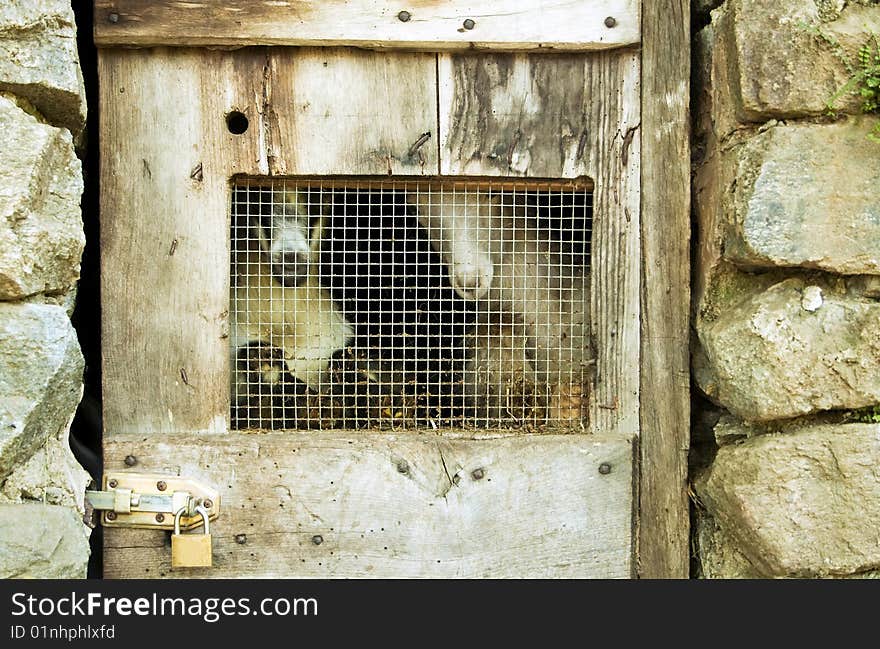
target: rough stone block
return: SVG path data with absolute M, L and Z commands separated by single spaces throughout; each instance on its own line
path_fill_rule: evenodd
M 30 0 L 26 2 L 0 2 L 0 88 L 25 98 L 33 104 L 51 124 L 68 129 L 77 139 L 84 128 L 86 116 L 86 105 L 83 80 L 79 65 L 74 14 L 69 0 Z
M 729 195 L 721 200 L 727 222 L 723 256 L 743 267 L 793 266 L 820 269 L 842 274 L 880 274 L 880 167 L 877 144 L 865 138 L 878 120 L 853 118 L 844 122 L 826 125 L 804 124 L 769 128 L 729 154 L 735 156 L 735 183 Z
M 759 291 L 727 310 L 719 312 L 712 321 L 704 320 L 697 326 L 704 359 L 701 371 L 695 375 L 702 389 L 708 396 L 743 420 L 760 421 L 788 418 L 831 409 L 854 409 L 880 403 L 880 302 L 846 296 L 846 291 L 827 284 L 820 287 L 821 305 L 804 308 L 804 295 L 809 286 L 801 279 L 794 277 Z
M 77 461 L 72 452 L 68 440 L 69 427 L 58 437 L 51 437 L 43 448 L 39 449 L 31 458 L 13 470 L 0 487 L 0 501 L 13 502 L 38 501 L 55 505 L 63 505 L 84 513 L 84 496 L 90 477 Z
M 20 108 L 7 97 L 0 96 L 0 156 L 4 170 L 0 177 L 0 299 L 16 299 L 42 292 L 57 294 L 67 292 L 78 281 L 82 252 L 85 244 L 80 207 L 83 185 L 80 162 L 75 155 L 70 135 L 67 131 L 43 124 Z
M 89 531 L 75 510 L 65 507 L 35 503 L 31 504 L 0 505 L 0 578 L 76 579 L 86 577 L 88 560 L 90 551 L 88 541 Z
M 754 437 L 742 443 L 721 447 L 711 467 L 695 483 L 701 501 L 739 551 L 761 574 L 769 576 L 808 577 L 859 575 L 867 576 L 880 565 L 880 536 L 873 521 L 880 520 L 880 424 L 871 424 L 807 425 L 784 433 Z
M 709 579 L 752 579 L 763 577 L 739 549 L 736 544 L 723 529 L 719 527 L 712 517 L 704 514 L 697 516 L 694 532 L 695 554 L 699 564 L 702 578 Z
M 810 0 L 793 0 L 786 2 L 759 0 L 729 0 L 712 13 L 712 25 L 717 38 L 715 45 L 717 60 L 712 66 L 715 79 L 713 104 L 719 107 L 733 106 L 737 123 L 763 122 L 773 119 L 824 115 L 828 109 L 828 101 L 852 78 L 845 61 L 854 62 L 859 48 L 868 41 L 871 33 L 880 33 L 880 9 L 876 4 L 853 2 L 844 3 Z M 842 112 L 859 113 L 861 102 L 857 96 L 848 95 L 841 98 L 837 105 Z M 718 123 L 720 137 L 725 136 L 737 126 L 725 120 Z
M 23 465 L 51 438 L 64 438 L 81 396 L 84 365 L 76 334 L 64 309 L 58 306 L 32 303 L 0 303 L 0 483 L 16 468 Z

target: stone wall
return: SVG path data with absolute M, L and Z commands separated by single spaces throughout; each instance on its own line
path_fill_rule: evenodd
M 82 139 L 87 109 L 76 46 L 76 28 L 69 0 L 32 0 L 28 2 L 0 2 L 0 290 L 0 577 L 85 577 L 89 552 L 89 528 L 83 524 L 83 497 L 89 477 L 73 458 L 68 442 L 70 425 L 82 392 L 83 359 L 70 316 L 74 303 L 84 241 L 80 204 L 83 189 L 82 170 L 74 148 Z
M 879 0 L 730 0 L 695 3 L 695 11 L 714 10 L 694 40 L 694 201 L 698 235 L 694 258 L 694 380 L 707 401 L 694 429 L 694 445 L 702 451 L 692 476 L 696 495 L 695 543 L 698 572 L 706 577 L 776 577 L 875 576 L 880 564 L 880 422 L 880 352 L 880 144 L 867 138 L 879 119 L 862 113 L 858 95 L 841 96 L 837 115 L 829 117 L 827 103 L 853 76 L 857 50 L 880 32 Z

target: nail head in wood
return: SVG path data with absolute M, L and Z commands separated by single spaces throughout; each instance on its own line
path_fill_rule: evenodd
M 463 23 L 463 25 L 464 29 L 468 30 L 472 30 L 475 26 L 475 21 L 471 19 L 466 19 Z
M 607 28 L 613 28 L 617 25 L 617 21 L 614 17 L 610 17 L 610 16 L 605 18 L 604 23 Z
M 312 537 L 312 541 L 315 545 L 319 545 L 323 543 L 323 537 L 320 535 L 315 535 Z
M 605 475 L 611 474 L 610 473 L 612 469 L 611 465 L 608 463 L 601 463 L 598 469 L 600 474 Z
M 408 22 L 411 18 L 411 14 L 407 11 L 403 10 L 405 11 L 401 11 L 397 14 L 397 18 L 402 22 Z
M 110 13 L 107 18 L 109 22 L 114 24 L 119 22 L 119 14 L 114 12 L 115 13 Z
M 485 471 L 481 468 L 476 468 L 471 474 L 472 478 L 475 480 L 479 480 L 483 479 L 485 475 Z
M 124 459 L 124 464 L 129 467 L 132 467 L 138 464 L 136 463 L 138 462 L 136 457 L 132 455 L 127 455 Z

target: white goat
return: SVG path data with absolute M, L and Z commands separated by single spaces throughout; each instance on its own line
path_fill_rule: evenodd
M 285 192 L 285 200 L 275 203 L 269 215 L 242 215 L 236 225 L 239 235 L 233 256 L 233 280 L 230 325 L 230 348 L 232 368 L 231 395 L 238 420 L 249 427 L 288 427 L 292 420 L 302 417 L 305 404 L 306 387 L 319 393 L 326 383 L 328 367 L 332 354 L 348 345 L 354 330 L 318 279 L 318 258 L 324 219 L 323 213 L 310 218 L 305 192 L 297 191 Z
M 465 384 L 474 404 L 486 404 L 482 414 L 491 419 L 518 418 L 523 398 L 523 380 L 535 382 L 530 391 L 545 402 L 549 419 L 575 420 L 582 418 L 591 361 L 589 275 L 539 227 L 525 204 L 502 204 L 501 196 L 443 191 L 435 194 L 414 193 L 407 199 L 417 207 L 419 222 L 427 230 L 431 243 L 448 267 L 450 283 L 461 297 L 479 302 L 477 323 L 469 339 L 470 358 L 466 370 Z

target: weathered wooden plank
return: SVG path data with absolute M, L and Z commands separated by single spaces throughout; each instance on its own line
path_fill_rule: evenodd
M 574 178 L 588 174 L 590 133 L 589 128 L 599 117 L 599 107 L 589 98 L 586 77 L 592 73 L 594 59 L 579 55 L 539 57 L 522 54 L 440 54 L 438 60 L 441 173 L 448 175 L 482 175 Z
M 548 177 L 574 178 L 588 175 L 594 183 L 594 203 L 591 288 L 594 342 L 597 352 L 596 381 L 591 410 L 591 428 L 604 434 L 638 430 L 639 412 L 639 138 L 639 56 L 631 51 L 545 57 L 522 54 L 441 54 L 438 59 L 439 85 L 441 173 L 457 175 Z
M 690 421 L 689 394 L 690 209 L 689 102 L 690 57 L 690 3 L 686 0 L 646 0 L 644 5 L 645 41 L 642 53 L 643 76 L 642 113 L 644 138 L 642 157 L 642 256 L 643 312 L 641 336 L 642 372 L 640 526 L 640 576 L 648 578 L 674 577 L 683 579 L 689 575 L 689 514 L 687 494 L 687 456 Z
M 279 174 L 348 174 L 409 175 L 436 174 L 438 169 L 437 154 L 436 63 L 434 55 L 415 53 L 383 53 L 346 49 L 312 48 L 269 48 L 269 66 L 272 133 L 278 133 L 271 143 L 274 163 L 270 171 Z
M 100 46 L 208 45 L 221 46 L 268 45 L 325 46 L 349 45 L 377 49 L 400 48 L 416 50 L 474 49 L 582 50 L 611 48 L 639 42 L 640 1 L 632 0 L 507 0 L 503 5 L 485 0 L 411 0 L 407 1 L 347 0 L 264 2 L 241 0 L 178 2 L 171 0 L 95 0 L 95 42 Z
M 174 431 L 225 431 L 229 399 L 225 331 L 229 289 L 228 264 L 228 213 L 224 156 L 224 114 L 219 110 L 214 120 L 199 90 L 205 87 L 205 77 L 222 56 L 208 53 L 159 51 L 149 54 L 107 51 L 100 55 L 101 227 L 101 264 L 104 433 L 147 431 L 158 434 Z M 228 72 L 231 64 L 228 60 L 221 67 Z
M 308 433 L 264 435 L 232 434 L 220 436 L 115 436 L 105 441 L 105 468 L 125 470 L 124 457 L 131 455 L 139 460 L 135 470 L 171 472 L 204 480 L 222 490 L 221 516 L 212 524 L 214 568 L 171 572 L 167 532 L 105 529 L 105 577 L 334 577 L 629 577 L 632 573 L 633 438 L 603 438 L 579 435 L 520 436 L 491 439 L 470 439 L 423 435 Z
M 596 431 L 612 433 L 639 429 L 640 387 L 640 291 L 641 269 L 640 244 L 640 67 L 638 54 L 634 52 L 616 55 L 596 54 L 598 66 L 595 76 L 591 78 L 591 94 L 606 112 L 592 133 L 595 140 L 590 144 L 595 187 L 594 202 L 591 292 L 595 343 L 598 351 L 595 390 L 591 413 Z

